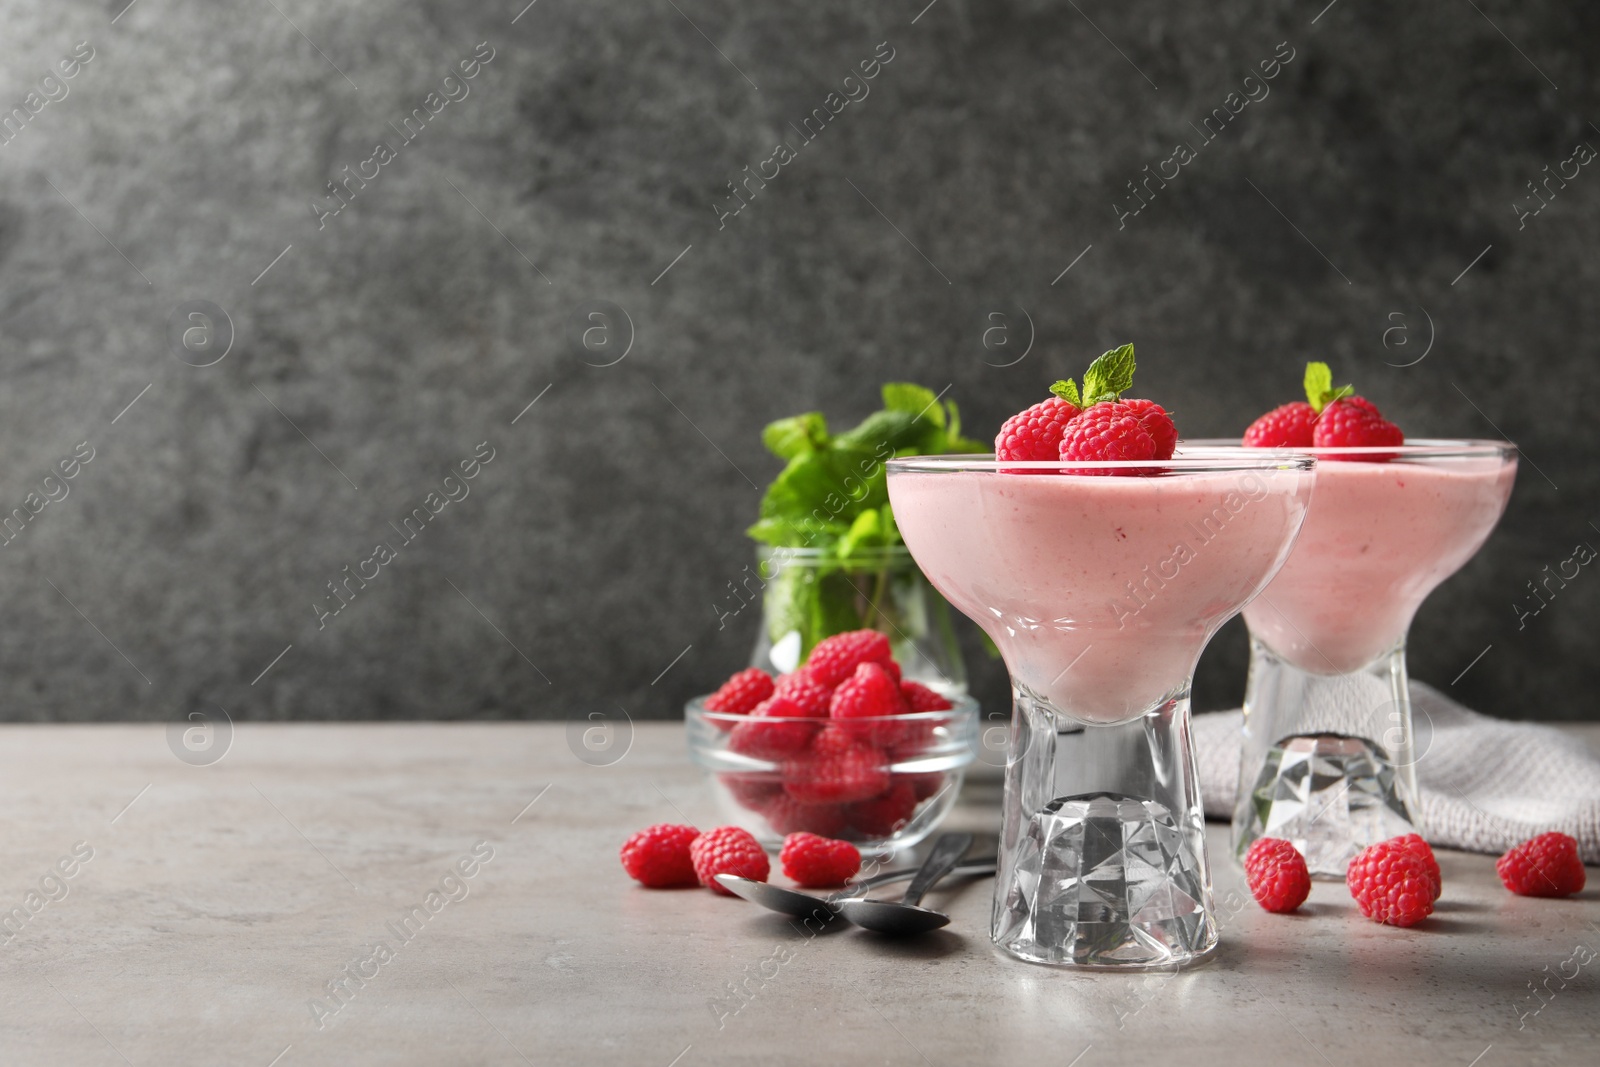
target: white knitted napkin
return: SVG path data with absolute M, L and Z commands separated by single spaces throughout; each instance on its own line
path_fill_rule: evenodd
M 1423 683 L 1411 681 L 1410 688 L 1418 756 L 1416 765 L 1419 799 L 1415 814 L 1419 832 L 1432 844 L 1478 852 L 1499 853 L 1539 833 L 1557 830 L 1575 837 L 1585 864 L 1600 864 L 1600 757 L 1570 736 L 1546 726 L 1499 720 L 1471 711 Z M 1193 731 L 1202 795 L 1207 816 L 1224 819 L 1232 817 L 1239 775 L 1241 712 L 1236 710 L 1195 716 Z

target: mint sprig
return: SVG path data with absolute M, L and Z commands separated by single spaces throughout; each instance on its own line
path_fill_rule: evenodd
M 1303 382 L 1308 402 L 1315 412 L 1320 413 L 1327 405 L 1354 393 L 1353 386 L 1348 384 L 1334 388 L 1333 381 L 1330 365 L 1319 361 L 1312 361 L 1307 363 Z
M 1130 343 L 1108 351 L 1095 359 L 1084 373 L 1081 395 L 1077 384 L 1071 379 L 1060 380 L 1053 384 L 1050 391 L 1056 396 L 1081 409 L 1085 409 L 1097 403 L 1117 400 L 1121 394 L 1131 387 L 1135 370 L 1134 346 Z
M 1085 406 L 1082 401 L 1076 383 L 1071 379 L 1059 380 L 1052 385 L 1050 390 L 1054 395 L 1080 409 Z
M 787 465 L 763 494 L 758 521 L 746 531 L 753 539 L 774 547 L 811 550 L 821 557 L 819 566 L 780 565 L 775 576 L 767 574 L 766 606 L 770 637 L 775 641 L 797 629 L 802 637 L 802 657 L 821 639 L 839 632 L 883 623 L 892 598 L 885 595 L 891 577 L 882 550 L 904 547 L 887 498 L 886 460 L 899 456 L 988 452 L 990 445 L 963 437 L 958 405 L 919 385 L 899 382 L 882 386 L 883 408 L 844 433 L 830 434 L 824 415 L 812 412 L 774 421 L 762 431 L 763 444 Z M 912 620 L 886 620 L 907 632 L 917 626 Z M 868 583 L 857 580 L 869 565 Z

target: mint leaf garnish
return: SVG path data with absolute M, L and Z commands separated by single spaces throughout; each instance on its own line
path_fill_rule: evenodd
M 1084 407 L 1106 401 L 1115 400 L 1125 391 L 1131 387 L 1135 368 L 1134 349 L 1132 344 L 1126 344 L 1103 354 L 1095 360 L 1084 374 L 1083 393 Z
M 1050 391 L 1057 397 L 1081 409 L 1086 405 L 1082 404 L 1077 385 L 1072 379 L 1059 380 L 1052 385 Z
M 1333 387 L 1331 369 L 1328 364 L 1318 361 L 1307 362 L 1304 380 L 1304 386 L 1308 402 L 1315 411 L 1320 413 L 1326 406 L 1334 401 L 1353 394 L 1353 386 L 1345 385 L 1337 388 Z

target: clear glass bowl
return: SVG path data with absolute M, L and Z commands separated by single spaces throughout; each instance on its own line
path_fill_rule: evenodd
M 750 716 L 706 711 L 703 696 L 689 701 L 684 712 L 692 761 L 705 770 L 725 819 L 750 831 L 766 848 L 777 849 L 787 834 L 804 831 L 853 842 L 864 852 L 881 853 L 916 844 L 937 828 L 955 802 L 967 768 L 975 757 L 979 736 L 978 703 L 965 695 L 950 697 L 954 706 L 946 710 L 847 720 L 794 718 L 752 720 Z M 815 772 L 817 760 L 813 744 L 826 728 L 836 742 L 843 730 L 856 748 L 851 775 L 845 781 L 821 779 Z M 753 724 L 789 732 L 775 747 L 795 749 L 792 755 L 760 758 L 730 748 L 739 726 Z

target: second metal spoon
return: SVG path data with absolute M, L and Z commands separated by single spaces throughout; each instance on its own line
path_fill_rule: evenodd
M 881 933 L 900 936 L 930 931 L 948 925 L 949 915 L 919 906 L 921 898 L 930 888 L 954 869 L 973 841 L 971 833 L 949 833 L 942 835 L 899 902 L 874 900 L 863 897 L 844 898 L 835 902 L 841 914 L 855 925 Z

